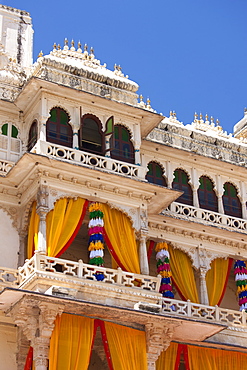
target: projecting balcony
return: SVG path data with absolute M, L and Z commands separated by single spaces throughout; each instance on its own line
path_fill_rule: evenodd
M 238 231 L 247 234 L 247 220 L 218 213 L 200 208 L 197 208 L 192 206 L 174 202 L 168 206 L 168 208 L 161 212 L 165 215 L 180 219 L 205 224 L 203 225 L 215 226 L 231 231 Z
M 129 177 L 141 180 L 145 180 L 146 170 L 144 167 L 116 160 L 108 157 L 104 157 L 99 155 L 63 146 L 39 140 L 36 144 L 32 149 L 31 152 L 34 153 L 47 156 L 78 165 L 84 166 L 90 168 L 102 170 L 107 172 Z
M 63 299 L 72 299 L 79 303 L 84 302 L 112 307 L 119 309 L 130 309 L 137 313 L 160 315 L 158 317 L 168 317 L 173 320 L 188 320 L 193 323 L 197 322 L 204 323 L 208 329 L 210 325 L 218 325 L 235 330 L 247 331 L 247 313 L 214 306 L 209 306 L 188 301 L 182 301 L 174 299 L 165 298 L 159 293 L 160 283 L 160 277 L 156 277 L 132 273 L 116 269 L 95 266 L 83 263 L 81 260 L 77 262 L 51 257 L 36 253 L 30 260 L 26 260 L 25 264 L 17 270 L 4 268 L 0 268 L 0 286 L 3 288 L 14 288 L 20 295 L 22 291 L 39 293 L 43 296 L 57 297 Z M 96 274 L 99 272 L 105 276 L 102 281 L 97 281 Z M 0 304 L 5 305 L 1 300 Z M 187 327 L 190 323 L 185 324 Z

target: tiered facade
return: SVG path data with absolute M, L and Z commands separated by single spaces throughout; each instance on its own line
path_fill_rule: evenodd
M 237 365 L 243 369 L 247 359 L 247 325 L 246 320 L 247 294 L 246 246 L 247 238 L 247 184 L 246 180 L 247 150 L 246 134 L 247 115 L 234 127 L 234 134 L 228 135 L 212 118 L 195 115 L 193 123 L 184 126 L 171 111 L 169 118 L 160 115 L 137 94 L 138 85 L 125 76 L 119 65 L 111 71 L 95 57 L 93 49 L 65 40 L 64 46 L 55 45 L 49 55 L 40 54 L 36 62 L 32 63 L 32 25 L 29 13 L 0 5 L 0 197 L 0 287 L 0 361 L 2 370 L 30 370 L 34 364 L 36 370 L 98 369 L 133 370 L 231 369 Z

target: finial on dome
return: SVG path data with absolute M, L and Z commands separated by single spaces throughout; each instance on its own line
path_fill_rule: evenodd
M 173 111 L 173 117 L 176 118 L 176 113 L 177 112 Z
M 214 123 L 214 119 L 212 115 L 210 119 L 211 123 L 212 125 Z
M 75 49 L 74 44 L 75 44 L 73 39 L 72 38 L 71 45 L 70 51 L 71 49 L 71 51 L 75 51 Z
M 201 112 L 199 118 L 200 116 L 200 120 L 204 119 L 203 118 L 202 114 Z
M 78 44 L 78 48 L 77 51 L 80 52 L 82 52 L 81 46 L 81 42 L 79 40 Z
M 195 111 L 194 116 L 194 121 L 196 121 L 198 117 L 198 115 Z
M 56 50 L 57 48 L 57 46 L 55 42 L 53 45 L 53 50 Z
M 142 94 L 138 97 L 140 98 L 140 102 L 144 101 L 143 100 L 143 95 Z
M 90 54 L 94 54 L 94 48 L 92 46 L 90 49 Z
M 61 50 L 61 47 L 59 43 L 57 46 L 58 51 L 59 50 Z
M 216 125 L 219 126 L 220 121 L 219 120 L 217 117 L 216 121 Z
M 84 44 L 84 51 L 87 51 L 88 49 L 88 48 L 87 44 Z
M 205 119 L 207 122 L 208 120 L 208 114 L 206 112 Z
M 247 115 L 247 108 L 245 106 L 244 111 L 244 115 Z
M 68 46 L 68 39 L 66 37 L 64 40 L 64 45 L 67 46 Z
M 38 58 L 43 56 L 43 52 L 41 50 L 39 54 L 38 53 Z

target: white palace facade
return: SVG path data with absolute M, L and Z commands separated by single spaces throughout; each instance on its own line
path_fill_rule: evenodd
M 36 62 L 32 61 L 33 30 L 30 13 L 0 4 L 0 293 L 0 369 L 5 370 L 99 370 L 185 370 L 247 369 L 247 215 L 247 113 L 234 127 L 233 134 L 227 134 L 213 118 L 195 115 L 193 123 L 185 125 L 178 120 L 174 111 L 167 118 L 153 110 L 149 100 L 145 103 L 138 93 L 138 85 L 129 79 L 117 65 L 111 70 L 97 59 L 92 48 L 66 40 L 62 46 L 55 44 L 49 55 L 40 54 Z

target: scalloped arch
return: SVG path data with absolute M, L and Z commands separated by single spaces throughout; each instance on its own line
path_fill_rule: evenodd
M 173 172 L 173 175 L 176 170 L 180 170 L 184 172 L 185 172 L 188 177 L 188 182 L 191 186 L 192 185 L 191 174 L 190 176 L 189 172 L 182 167 L 176 167 Z
M 201 177 L 205 177 L 209 178 L 213 185 L 213 188 L 216 192 L 217 188 L 215 180 L 210 176 L 212 175 L 209 175 L 205 173 L 206 174 L 203 173 L 199 178 L 198 180 L 200 180 Z
M 55 108 L 63 110 L 68 116 L 68 122 L 70 125 L 71 121 L 71 116 L 68 110 L 62 106 L 58 105 L 54 105 L 56 106 L 52 106 L 49 111 L 49 116 L 47 120 L 49 120 L 49 117 L 50 119 L 52 109 L 57 109 Z
M 128 132 L 130 136 L 130 140 L 133 141 L 133 133 L 129 126 L 127 124 L 123 123 L 118 123 L 114 124 L 114 127 L 124 127 Z
M 101 120 L 95 115 L 91 113 L 85 113 L 81 118 L 81 123 L 84 119 L 85 118 L 91 118 L 101 125 L 101 130 L 103 130 L 103 126 Z
M 230 185 L 234 186 L 235 190 L 236 188 L 237 194 L 239 197 L 240 195 L 240 191 L 238 186 L 232 181 L 226 181 L 223 183 L 223 187 L 224 189 L 224 185 L 227 183 L 232 184 Z

